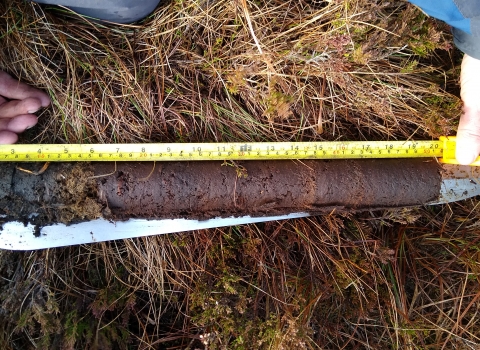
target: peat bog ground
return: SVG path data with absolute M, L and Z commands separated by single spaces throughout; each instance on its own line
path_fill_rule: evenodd
M 454 133 L 462 107 L 457 93 L 461 54 L 454 48 L 448 27 L 403 1 L 357 0 L 226 1 L 176 0 L 162 2 L 153 14 L 136 25 L 117 25 L 94 22 L 63 9 L 18 1 L 0 2 L 0 68 L 26 82 L 48 91 L 54 103 L 40 114 L 39 125 L 23 134 L 20 143 L 107 143 L 430 139 Z M 20 252 L 0 251 L 0 348 L 7 349 L 473 349 L 479 348 L 480 244 L 478 198 L 452 204 L 347 213 L 330 212 L 309 218 L 44 250 Z

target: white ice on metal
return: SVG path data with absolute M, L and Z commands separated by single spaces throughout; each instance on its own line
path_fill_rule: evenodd
M 57 224 L 41 228 L 39 236 L 35 237 L 35 227 L 30 224 L 26 225 L 20 222 L 8 222 L 4 224 L 0 234 L 0 249 L 19 250 L 32 250 L 91 243 L 120 239 L 131 238 L 179 232 L 211 228 L 263 222 L 298 218 L 309 216 L 309 213 L 294 213 L 289 215 L 262 217 L 254 217 L 246 216 L 240 217 L 218 218 L 207 220 L 175 219 L 152 220 L 138 219 L 132 219 L 120 222 L 113 222 L 101 219 L 71 225 Z

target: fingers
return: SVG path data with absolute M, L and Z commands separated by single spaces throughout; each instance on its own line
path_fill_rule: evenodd
M 4 72 L 0 70 L 0 95 L 5 97 L 9 99 L 18 100 L 22 100 L 31 98 L 39 100 L 42 107 L 47 107 L 50 103 L 50 99 L 48 95 L 42 91 L 12 78 L 11 76 Z
M 0 144 L 12 144 L 18 141 L 18 134 L 33 126 L 37 123 L 37 117 L 33 114 L 41 108 L 46 107 L 50 104 L 50 99 L 47 94 L 37 89 L 12 78 L 11 76 L 4 72 L 0 71 Z
M 459 163 L 465 165 L 473 163 L 480 153 L 480 112 L 475 109 L 465 109 L 460 121 L 457 133 L 456 148 L 456 158 Z

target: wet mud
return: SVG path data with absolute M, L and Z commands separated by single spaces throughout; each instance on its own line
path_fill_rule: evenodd
M 221 162 L 162 162 L 90 163 L 52 163 L 45 173 L 37 176 L 17 170 L 18 164 L 7 163 L 0 166 L 0 212 L 3 217 L 2 221 L 18 220 L 43 225 L 59 222 L 68 224 L 102 217 L 114 220 L 125 220 L 131 218 L 188 218 L 205 219 L 220 217 L 249 215 L 254 216 L 274 215 L 301 212 L 319 213 L 333 211 L 357 211 L 384 208 L 413 206 L 435 201 L 439 195 L 442 178 L 441 169 L 436 162 L 428 159 L 408 160 L 395 159 L 390 160 L 294 161 L 248 161 L 225 164 Z M 35 168 L 39 164 L 23 164 L 22 167 Z

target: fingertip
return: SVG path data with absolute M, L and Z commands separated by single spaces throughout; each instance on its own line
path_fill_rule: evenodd
M 47 107 L 50 105 L 51 101 L 50 97 L 45 93 L 39 91 L 38 96 L 34 96 L 24 99 L 27 100 L 36 101 L 36 104 L 32 110 L 29 110 L 28 113 L 34 113 L 43 107 Z
M 34 98 L 30 97 L 22 100 L 12 100 L 4 103 L 0 105 L 0 117 L 5 118 L 13 118 L 19 116 L 19 115 L 32 114 L 38 111 L 42 106 L 42 101 L 38 98 Z
M 36 112 L 42 107 L 42 103 L 40 99 L 36 98 L 27 98 L 24 100 L 19 104 L 18 113 L 25 113 L 32 114 Z
M 18 140 L 18 136 L 16 133 L 9 131 L 0 131 L 0 144 L 4 144 L 5 145 L 9 144 L 13 144 L 17 142 Z
M 27 114 L 25 115 L 21 115 L 13 118 L 9 121 L 7 126 L 6 129 L 15 133 L 21 133 L 30 128 L 36 125 L 38 121 L 38 119 L 35 115 L 31 114 Z
M 39 98 L 41 102 L 41 106 L 43 107 L 47 107 L 51 104 L 51 100 L 49 96 L 45 93 L 41 92 Z

